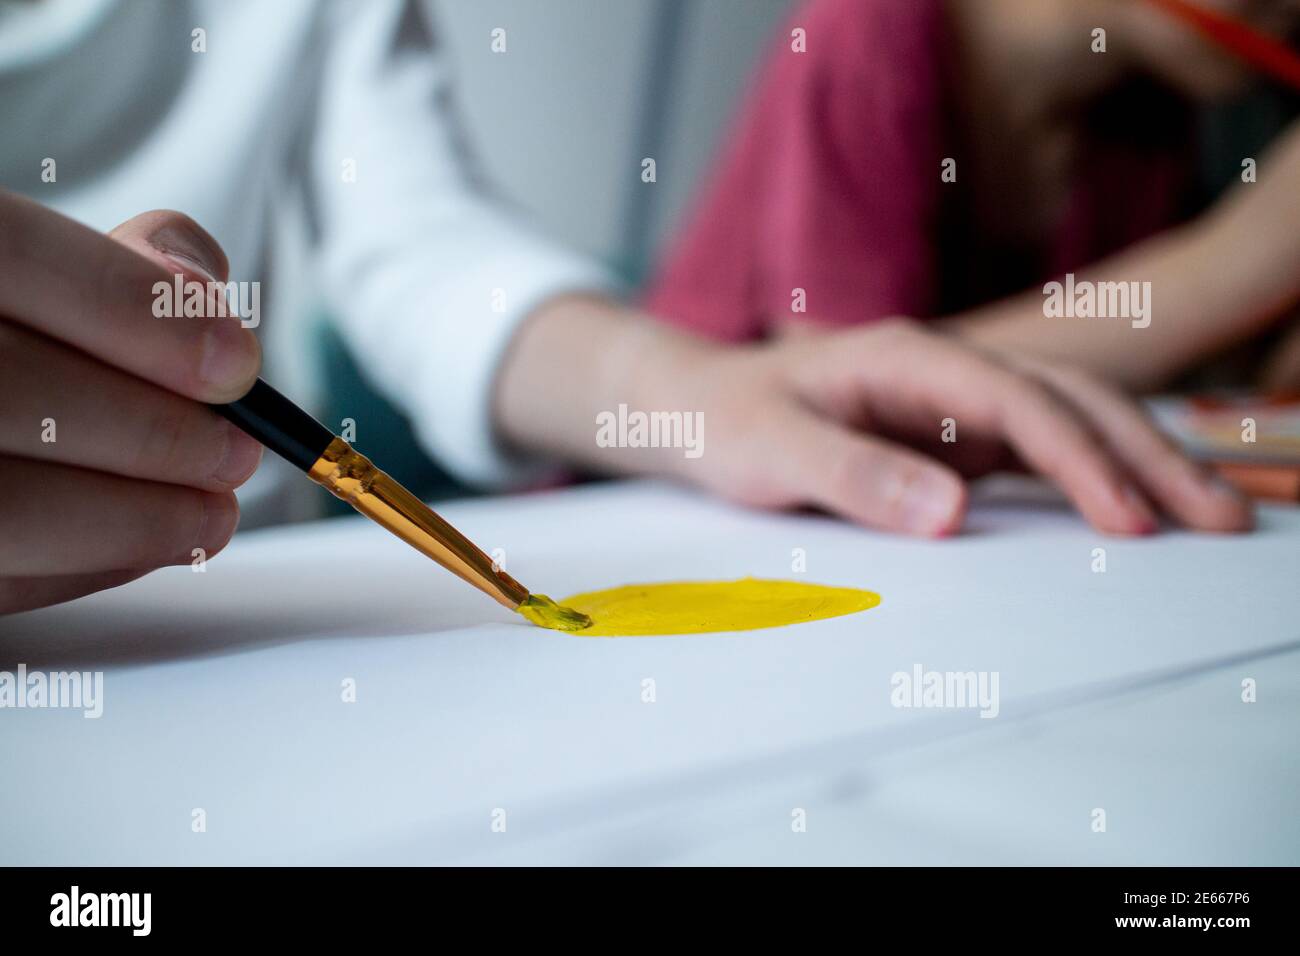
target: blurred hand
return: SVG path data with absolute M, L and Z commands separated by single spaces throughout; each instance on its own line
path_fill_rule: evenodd
M 124 583 L 160 566 L 191 563 L 196 548 L 209 557 L 226 545 L 239 519 L 233 490 L 254 472 L 262 448 L 202 404 L 234 400 L 251 387 L 261 362 L 256 338 L 234 318 L 154 317 L 155 282 L 226 280 L 227 262 L 217 243 L 185 215 L 151 211 L 128 221 L 105 237 L 30 201 L 0 191 L 0 379 L 6 387 L 0 406 L 0 527 L 0 614 L 42 606 Z
M 668 385 L 661 371 L 643 378 L 638 407 L 701 409 L 709 436 L 704 454 L 693 460 L 675 454 L 658 458 L 668 469 L 729 498 L 760 507 L 817 506 L 867 526 L 925 536 L 949 535 L 961 526 L 966 507 L 965 478 L 1005 468 L 1028 468 L 1056 482 L 1097 530 L 1120 535 L 1152 533 L 1160 510 L 1193 529 L 1243 531 L 1252 525 L 1251 509 L 1235 491 L 1209 477 L 1162 436 L 1139 408 L 1117 392 L 1079 372 L 1025 361 L 1014 368 L 951 339 L 906 323 L 894 322 L 748 348 L 711 350 L 691 358 L 670 380 L 695 383 L 686 389 Z M 953 442 L 944 442 L 944 419 L 951 419 Z

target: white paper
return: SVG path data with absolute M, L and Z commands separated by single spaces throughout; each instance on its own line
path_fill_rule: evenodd
M 1189 771 L 1171 727 L 1227 700 L 1260 724 L 1252 741 L 1287 779 L 1295 780 L 1294 716 L 1277 708 L 1280 680 L 1294 700 L 1298 668 L 1278 665 L 1300 646 L 1300 512 L 1267 507 L 1255 535 L 1213 536 L 1171 531 L 1146 539 L 1105 539 L 1053 498 L 1002 496 L 977 504 L 964 534 L 947 541 L 917 541 L 865 531 L 826 517 L 753 513 L 672 486 L 624 483 L 453 504 L 438 510 L 487 551 L 502 547 L 510 574 L 552 597 L 629 582 L 762 576 L 868 588 L 883 595 L 881 607 L 844 618 L 744 634 L 595 639 L 546 632 L 528 625 L 367 521 L 350 519 L 243 534 L 202 573 L 177 567 L 66 606 L 0 620 L 0 669 L 105 671 L 104 716 L 92 721 L 71 710 L 0 710 L 0 759 L 8 770 L 0 802 L 0 862 L 62 864 L 369 862 L 721 862 L 760 855 L 770 861 L 835 860 L 873 843 L 877 861 L 903 862 L 907 840 L 887 849 L 875 841 L 880 819 L 855 816 L 854 779 L 885 773 L 917 834 L 916 861 L 1022 862 L 1041 858 L 1043 839 L 970 832 L 972 806 L 1014 806 L 1022 819 L 1081 821 L 1101 797 L 1079 790 L 1053 751 L 1012 745 L 1020 728 L 1046 724 L 1073 746 L 1088 734 L 1069 722 L 1116 720 L 1104 701 L 1160 698 L 1151 722 L 1152 776 L 1167 781 Z M 918 665 L 927 670 L 998 673 L 999 717 L 983 720 L 972 710 L 903 709 L 891 705 L 891 675 Z M 978 794 L 924 770 L 923 753 L 1011 753 L 1042 766 L 1042 799 L 1009 803 L 988 780 Z M 814 780 L 845 807 L 824 853 L 791 831 L 790 792 Z M 1299 863 L 1294 816 L 1270 807 L 1251 825 L 1277 827 L 1271 852 Z M 1252 668 L 1281 674 L 1256 705 L 1241 704 L 1237 684 Z M 1125 778 L 1134 756 L 1085 757 Z M 1166 814 L 1195 822 L 1193 793 Z M 1106 573 L 1094 573 L 1094 548 L 1106 549 Z M 1064 840 L 1060 852 L 1082 859 L 1089 850 Z M 344 680 L 355 681 L 356 703 L 341 700 Z M 803 549 L 807 572 L 791 571 L 796 549 Z M 764 843 L 767 831 L 807 842 Z M 655 702 L 643 702 L 644 680 L 654 680 Z M 194 810 L 202 810 L 207 832 L 193 832 Z M 1239 792 L 1226 805 L 1250 814 Z

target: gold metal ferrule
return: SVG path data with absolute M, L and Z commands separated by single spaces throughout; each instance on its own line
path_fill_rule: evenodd
M 336 436 L 308 473 L 313 480 L 341 499 L 450 571 L 481 590 L 509 609 L 516 610 L 529 596 L 529 591 L 503 571 L 495 568 L 491 558 L 410 492 L 340 438 Z

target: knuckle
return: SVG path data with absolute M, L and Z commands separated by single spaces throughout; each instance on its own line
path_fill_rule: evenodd
M 904 518 L 904 504 L 909 490 L 918 483 L 918 475 L 914 469 L 899 468 L 881 476 L 879 497 L 880 520 L 892 527 L 901 525 Z
M 203 548 L 207 557 L 214 556 L 223 550 L 232 539 L 238 525 L 239 509 L 236 496 L 231 492 L 215 493 L 206 492 L 196 495 L 201 510 L 199 530 L 194 546 Z M 192 548 L 186 551 L 186 560 L 190 559 Z
M 1040 416 L 1044 413 L 1054 413 L 1058 406 L 1055 396 L 1043 382 L 1031 377 L 1012 370 L 995 368 L 987 395 L 992 405 L 998 428 L 1004 433 L 1009 433 L 1018 428 L 1018 423 L 1026 421 L 1026 416 Z
M 900 460 L 886 450 L 868 444 L 847 448 L 829 463 L 826 471 L 829 495 L 842 509 L 875 523 L 897 527 L 904 516 L 905 503 L 909 490 L 922 480 L 924 468 L 917 463 L 905 459 Z
M 1065 411 L 1057 395 L 1048 384 L 1034 378 L 1009 372 L 1010 377 L 1006 387 L 1007 401 L 1018 409 L 1022 409 L 1048 413 L 1054 415 L 1064 415 L 1068 419 L 1073 420 Z
M 837 502 L 850 502 L 861 496 L 865 489 L 864 482 L 871 480 L 878 464 L 874 456 L 869 450 L 862 448 L 844 448 L 828 460 L 825 471 L 826 485 L 830 497 Z
M 129 257 L 107 256 L 99 263 L 94 282 L 94 294 L 82 300 L 82 320 L 87 323 L 93 322 L 103 328 L 124 330 L 132 327 L 143 308 L 147 314 L 154 297 L 153 287 L 159 276 L 147 264 Z
M 1064 388 L 1074 390 L 1086 395 L 1104 395 L 1119 399 L 1123 398 L 1120 391 L 1091 372 L 1073 365 L 1054 365 L 1049 368 L 1050 378 Z
M 178 402 L 164 401 L 158 403 L 148 412 L 143 428 L 142 439 L 136 450 L 132 465 L 138 475 L 166 480 L 184 479 L 199 480 L 205 478 L 217 468 L 221 446 L 219 442 L 195 442 L 193 436 L 195 423 L 192 416 Z
M 207 511 L 204 492 L 186 488 L 170 488 L 167 493 L 167 507 L 159 509 L 158 528 L 145 545 L 148 555 L 147 563 L 154 566 L 162 566 L 190 563 L 195 548 L 203 548 L 206 556 L 214 555 L 219 547 L 203 539 L 213 537 L 207 527 Z

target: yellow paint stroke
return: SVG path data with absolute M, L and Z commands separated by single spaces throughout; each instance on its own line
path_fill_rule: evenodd
M 562 604 L 592 618 L 592 626 L 573 632 L 580 636 L 648 636 L 740 631 L 776 627 L 847 615 L 876 607 L 881 597 L 870 591 L 789 581 L 747 578 L 734 581 L 677 582 L 631 585 L 574 595 L 563 600 Z M 533 620 L 523 607 L 519 610 Z
M 533 623 L 544 628 L 566 631 L 578 631 L 592 626 L 590 618 L 568 607 L 560 605 L 545 595 L 541 594 L 530 594 L 527 599 L 516 608 L 517 612 Z

